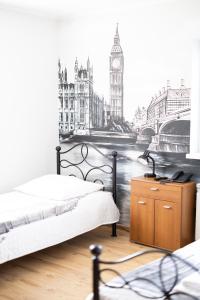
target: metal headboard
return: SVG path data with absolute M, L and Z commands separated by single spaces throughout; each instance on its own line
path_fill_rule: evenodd
M 89 155 L 89 147 L 95 151 L 100 155 L 104 157 L 106 162 L 111 159 L 104 154 L 92 144 L 86 143 L 80 143 L 75 145 L 64 151 L 61 151 L 61 147 L 59 146 L 56 147 L 57 155 L 57 174 L 61 174 L 61 169 L 69 170 L 73 169 L 77 171 L 83 180 L 88 180 L 89 175 L 90 175 L 95 171 L 99 171 L 107 175 L 111 175 L 112 185 L 112 191 L 114 202 L 117 203 L 117 152 L 113 151 L 111 154 L 112 161 L 111 164 L 107 163 L 100 165 L 95 165 L 88 161 Z M 72 151 L 78 151 L 80 150 L 80 160 L 77 162 L 73 162 L 66 156 L 70 153 L 76 153 Z M 116 236 L 116 223 L 112 225 L 112 236 Z M 94 182 L 98 182 L 104 183 L 102 179 L 97 178 L 92 181 Z M 84 169 L 84 165 L 90 168 L 85 171 Z M 69 175 L 76 176 L 75 174 L 70 172 Z
M 100 296 L 99 285 L 100 283 L 109 288 L 114 289 L 128 289 L 133 292 L 145 298 L 150 299 L 163 299 L 165 300 L 170 299 L 174 299 L 173 296 L 187 296 L 186 300 L 193 299 L 198 300 L 199 298 L 187 293 L 173 290 L 175 286 L 178 282 L 179 276 L 179 270 L 177 264 L 178 261 L 182 263 L 190 268 L 195 272 L 198 272 L 200 275 L 200 270 L 195 266 L 189 262 L 177 255 L 168 251 L 158 249 L 146 250 L 137 252 L 122 258 L 118 260 L 112 261 L 101 260 L 99 257 L 102 251 L 102 247 L 99 245 L 91 245 L 90 250 L 92 254 L 93 268 L 93 300 L 100 300 Z M 146 254 L 151 254 L 153 253 L 160 253 L 165 255 L 160 259 L 158 266 L 158 274 L 160 281 L 160 285 L 148 278 L 146 278 L 141 275 L 129 280 L 124 276 L 117 271 L 109 268 L 101 269 L 100 268 L 101 265 L 115 265 L 123 263 Z M 148 283 L 153 286 L 159 291 L 160 295 L 156 294 L 151 297 L 143 294 L 136 288 L 135 290 L 132 284 L 134 282 L 140 282 L 144 283 Z M 168 289 L 165 285 L 163 275 L 164 266 L 164 262 L 168 257 L 171 261 L 173 266 L 172 271 L 170 268 L 170 272 L 174 272 L 174 277 Z M 112 283 L 106 283 L 102 278 L 102 273 L 107 272 L 107 271 L 111 272 L 120 278 L 121 282 L 118 286 Z M 133 294 L 133 300 L 134 298 L 134 293 Z

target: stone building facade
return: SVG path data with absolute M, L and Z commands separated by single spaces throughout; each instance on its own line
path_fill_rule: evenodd
M 183 79 L 181 81 L 179 88 L 171 88 L 169 81 L 167 83 L 167 87 L 162 89 L 158 94 L 153 97 L 147 109 L 146 122 L 142 122 L 140 128 L 138 128 L 138 134 L 136 143 L 139 144 L 148 145 L 148 149 L 151 151 L 162 152 L 184 153 L 188 153 L 189 149 L 190 135 L 190 88 L 185 87 Z
M 74 83 L 68 83 L 67 72 L 66 68 L 63 69 L 62 70 L 60 60 L 58 64 L 59 72 L 58 70 L 59 86 L 59 129 L 61 134 L 73 132 L 74 134 L 78 133 L 82 130 L 85 134 L 89 133 L 90 129 L 95 128 L 103 127 L 104 123 L 104 99 L 96 94 L 93 89 L 93 70 L 88 57 L 87 63 L 87 67 L 83 69 L 83 66 L 78 67 L 78 61 L 76 58 L 74 69 Z
M 167 83 L 167 88 L 163 88 L 163 90 L 158 92 L 160 93 L 151 98 L 153 99 L 147 109 L 147 123 L 154 123 L 156 119 L 157 121 L 165 118 L 171 114 L 173 114 L 186 108 L 190 107 L 190 88 L 185 88 L 183 79 L 181 79 L 181 83 L 179 88 L 171 88 L 169 81 Z

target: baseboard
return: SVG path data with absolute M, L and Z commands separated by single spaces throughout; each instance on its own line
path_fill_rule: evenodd
M 130 227 L 125 225 L 119 224 L 117 224 L 117 228 L 119 228 L 128 232 L 130 232 Z
M 117 230 L 118 228 L 124 230 L 128 232 L 130 232 L 130 227 L 122 224 L 117 224 Z M 105 226 L 111 226 L 109 225 L 102 225 Z

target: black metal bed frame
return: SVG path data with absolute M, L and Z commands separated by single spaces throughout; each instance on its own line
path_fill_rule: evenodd
M 187 300 L 192 299 L 198 300 L 199 298 L 195 297 L 184 292 L 173 291 L 174 287 L 178 282 L 179 275 L 178 272 L 177 261 L 180 261 L 184 264 L 188 266 L 194 271 L 200 273 L 200 270 L 194 266 L 189 262 L 181 258 L 177 255 L 173 253 L 164 250 L 156 249 L 141 251 L 132 254 L 122 258 L 114 261 L 110 261 L 102 260 L 98 257 L 102 254 L 102 247 L 99 245 L 90 245 L 90 251 L 92 255 L 93 269 L 93 300 L 100 300 L 100 295 L 99 286 L 100 282 L 104 286 L 113 289 L 121 289 L 125 288 L 130 290 L 138 295 L 148 299 L 164 299 L 162 300 L 172 299 L 173 296 L 187 296 Z M 152 280 L 141 276 L 135 277 L 134 279 L 128 280 L 121 274 L 117 271 L 113 269 L 108 268 L 100 269 L 100 265 L 115 265 L 123 263 L 135 258 L 152 253 L 160 253 L 165 255 L 160 259 L 158 270 L 160 282 L 160 286 Z M 169 288 L 166 288 L 164 281 L 163 274 L 162 270 L 163 270 L 164 260 L 169 257 L 172 261 L 175 272 L 174 280 Z M 140 281 L 148 283 L 155 287 L 160 293 L 160 295 L 155 295 L 151 297 L 141 293 L 131 285 L 131 283 Z M 107 271 L 111 272 L 122 280 L 119 286 L 107 283 L 102 279 L 102 273 Z M 132 298 L 134 300 L 134 293 Z
M 56 147 L 57 155 L 56 154 L 57 162 L 57 174 L 60 175 L 61 173 L 61 169 L 63 168 L 65 169 L 73 167 L 74 168 L 79 172 L 83 180 L 87 180 L 88 176 L 92 171 L 97 170 L 98 170 L 106 174 L 111 174 L 112 176 L 112 193 L 115 204 L 117 204 L 117 153 L 118 152 L 114 151 L 111 153 L 112 157 L 112 166 L 108 164 L 105 164 L 97 166 L 94 165 L 88 161 L 89 150 L 89 146 L 90 147 L 96 151 L 106 159 L 109 160 L 109 158 L 96 148 L 93 144 L 85 143 L 79 143 L 64 151 L 61 151 L 61 147 L 59 146 Z M 72 151 L 80 147 L 81 160 L 79 162 L 75 163 L 74 163 L 69 160 L 65 158 L 60 158 L 65 154 L 67 154 Z M 117 232 L 116 223 L 112 223 L 112 236 L 115 237 L 117 236 Z M 85 172 L 81 169 L 81 165 L 84 163 L 91 168 Z M 100 179 L 96 179 L 92 181 L 96 182 L 98 181 L 102 183 L 104 182 Z M 72 173 L 68 174 L 71 176 L 77 176 Z M 106 171 L 106 168 L 110 169 L 108 170 L 110 171 Z

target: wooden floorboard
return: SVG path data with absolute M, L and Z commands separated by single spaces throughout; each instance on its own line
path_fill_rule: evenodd
M 121 257 L 143 249 L 148 249 L 147 247 L 129 242 L 129 233 L 123 229 L 119 229 L 117 238 L 110 237 L 111 228 L 106 226 L 99 228 L 58 245 L 6 263 L 0 266 L 0 300 L 4 299 L 13 300 L 54 300 L 58 299 L 73 300 L 83 300 L 91 290 L 91 255 L 88 250 L 89 244 L 99 244 L 103 245 L 103 251 L 102 258 L 109 259 L 116 259 Z M 159 254 L 153 254 L 136 259 L 125 264 L 119 265 L 118 270 L 123 272 L 146 263 L 159 257 Z M 107 275 L 106 279 L 111 279 Z

